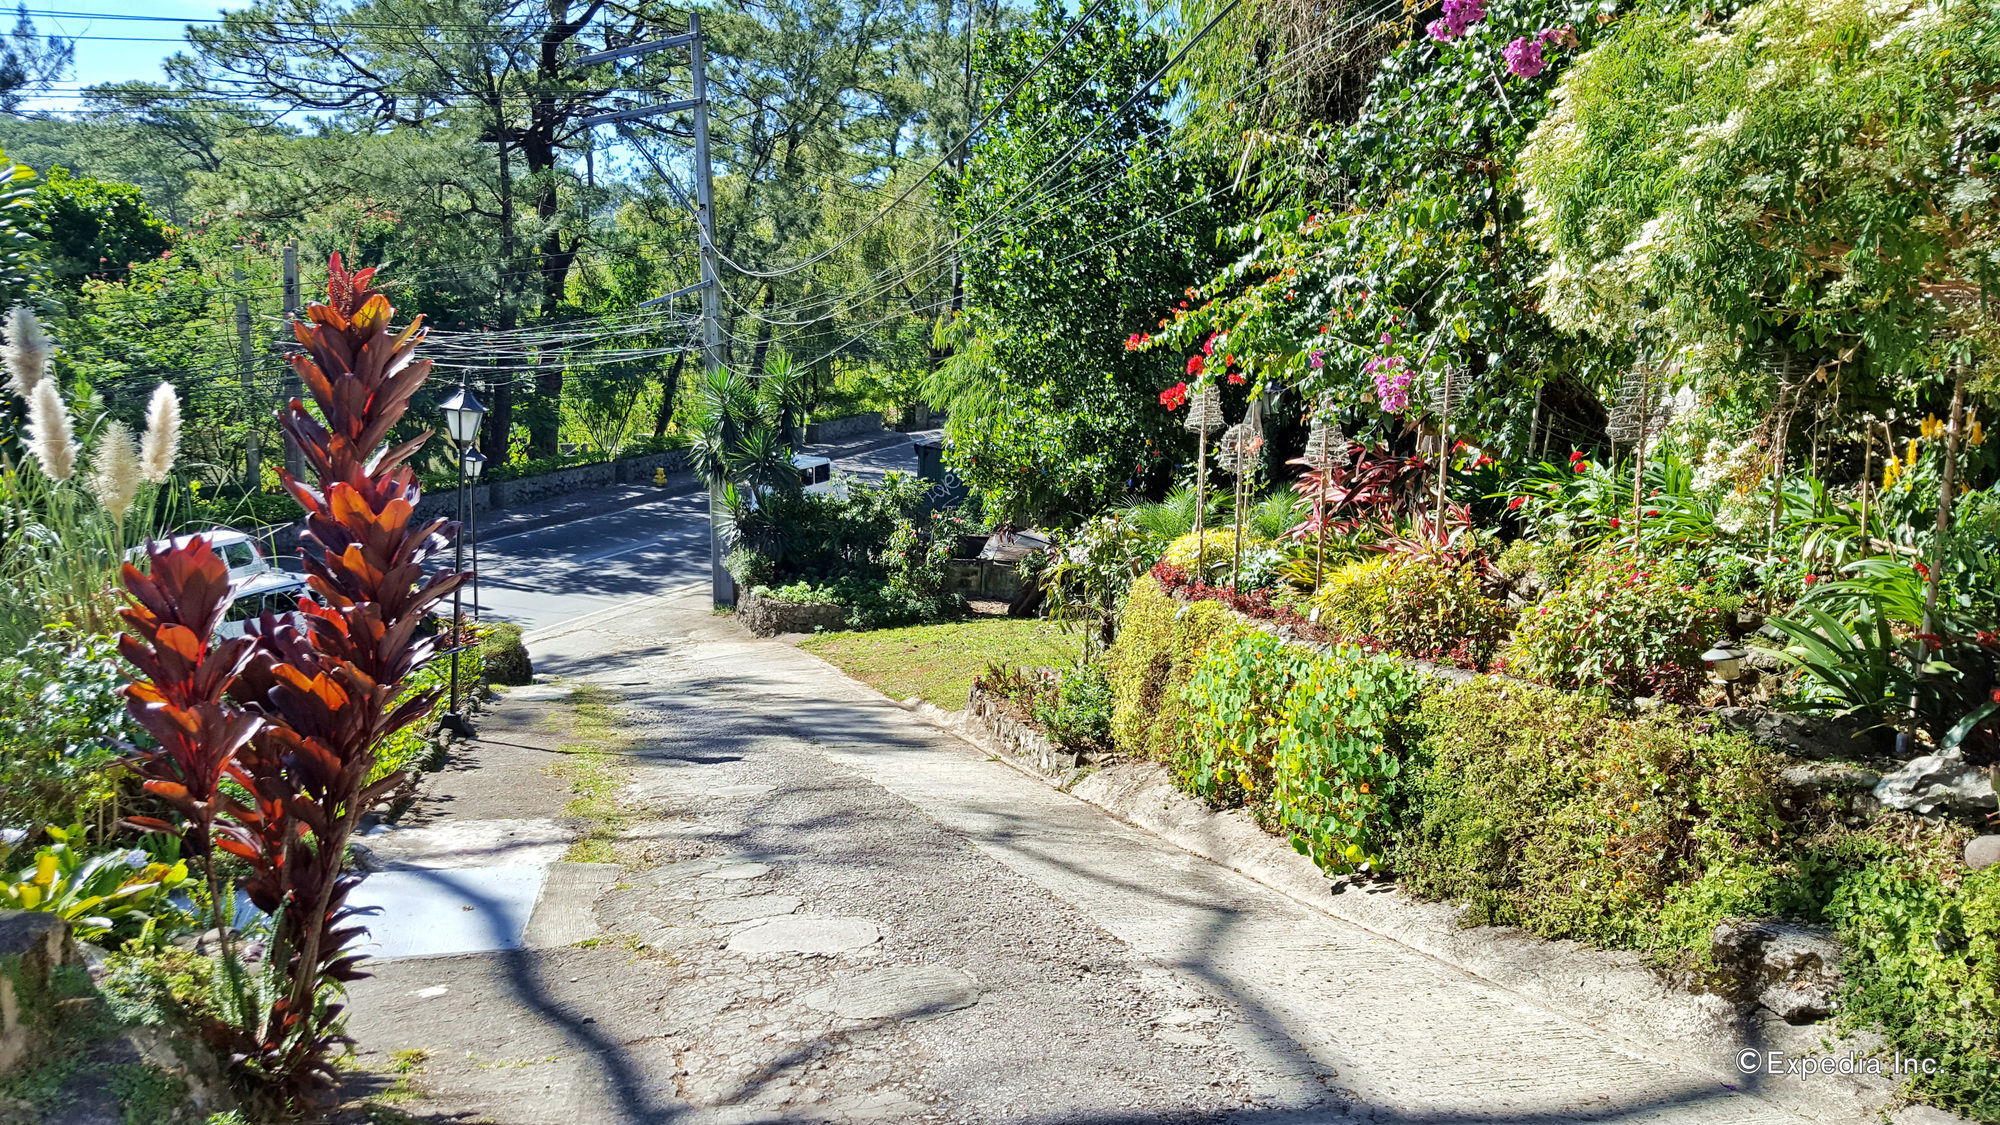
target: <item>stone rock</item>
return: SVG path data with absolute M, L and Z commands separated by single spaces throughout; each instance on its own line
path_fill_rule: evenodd
M 1989 770 L 1967 764 L 1958 750 L 1918 757 L 1884 776 L 1874 789 L 1874 796 L 1886 807 L 1915 812 L 1924 816 L 1972 816 L 1993 811 L 1997 807 L 1993 779 Z
M 925 1019 L 976 1005 L 981 995 L 977 979 L 962 969 L 936 965 L 888 966 L 845 974 L 828 986 L 807 994 L 803 1002 L 813 1010 L 853 1019 Z
M 2000 835 L 1988 835 L 1975 838 L 1967 843 L 1964 854 L 1965 863 L 1972 871 L 2000 865 Z
M 751 924 L 735 932 L 726 946 L 730 951 L 747 954 L 792 953 L 811 955 L 833 955 L 850 952 L 880 941 L 880 929 L 870 920 L 856 917 L 792 914 Z
M 1819 927 L 1767 921 L 1763 922 L 1727 922 L 1717 927 L 1712 939 L 1712 953 L 1721 978 L 1721 990 L 1741 1002 L 1759 1004 L 1792 1024 L 1810 1024 L 1832 1013 L 1841 980 L 1838 968 L 1841 947 L 1830 931 Z
M 1816 760 L 1872 758 L 1887 752 L 1890 736 L 1886 730 L 1868 730 L 1860 721 L 1803 716 L 1753 707 L 1723 706 L 1713 712 L 1716 721 L 1726 728 L 1742 733 L 1758 743 L 1792 756 Z
M 0 981 L 0 1074 L 10 1073 L 42 1046 L 55 1021 L 55 1010 L 48 1004 L 53 976 L 60 970 L 80 965 L 77 947 L 66 922 L 48 912 L 0 911 Z

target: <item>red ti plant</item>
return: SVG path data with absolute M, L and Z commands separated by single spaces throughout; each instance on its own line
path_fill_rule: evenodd
M 1337 466 L 1321 488 L 1321 473 L 1299 458 L 1290 463 L 1305 465 L 1307 470 L 1293 483 L 1294 490 L 1311 505 L 1306 518 L 1289 533 L 1302 540 L 1318 535 L 1323 521 L 1328 529 L 1348 534 L 1383 517 L 1421 509 L 1425 461 L 1393 454 L 1381 446 L 1371 449 L 1356 443 L 1352 465 Z
M 121 688 L 129 713 L 156 741 L 157 749 L 139 752 L 129 763 L 142 779 L 142 788 L 171 807 L 183 821 L 178 831 L 184 849 L 207 873 L 214 926 L 223 926 L 211 848 L 217 817 L 233 804 L 221 787 L 236 755 L 262 724 L 227 701 L 226 693 L 253 654 L 249 637 L 216 642 L 212 635 L 231 601 L 228 567 L 204 540 L 197 539 L 182 548 L 152 552 L 150 574 L 127 563 L 122 572 L 133 603 L 120 612 L 130 631 L 119 638 L 120 653 L 144 677 Z M 126 822 L 144 831 L 175 833 L 175 826 L 152 816 L 133 816 Z
M 342 871 L 348 841 L 360 818 L 401 782 L 400 773 L 371 781 L 380 741 L 431 711 L 435 691 L 397 703 L 404 680 L 437 652 L 437 641 L 417 634 L 429 608 L 469 577 L 447 569 L 426 574 L 427 564 L 448 544 L 449 520 L 415 520 L 420 491 L 407 459 L 429 435 L 382 449 L 431 367 L 413 354 L 423 335 L 420 319 L 394 333 L 388 299 L 370 288 L 373 269 L 349 274 L 336 254 L 330 263 L 329 302 L 312 305 L 294 331 L 305 352 L 291 359 L 319 414 L 293 399 L 279 417 L 312 468 L 316 482 L 282 478 L 306 512 L 301 541 L 310 592 L 293 619 L 268 615 L 251 626 L 253 648 L 227 688 L 228 696 L 263 724 L 235 749 L 230 774 L 251 795 L 249 802 L 223 801 L 214 844 L 245 860 L 252 871 L 241 885 L 253 904 L 274 917 L 268 963 L 283 983 L 247 1000 L 238 1023 L 225 1031 L 231 1058 L 292 1104 L 309 1103 L 336 1083 L 331 1055 L 342 1042 L 339 1005 L 325 998 L 361 974 L 348 943 L 362 932 L 345 900 L 358 879 Z M 189 546 L 155 556 L 155 572 L 181 566 L 176 557 Z

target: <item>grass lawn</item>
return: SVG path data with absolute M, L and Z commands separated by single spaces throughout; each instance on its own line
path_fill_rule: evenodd
M 894 699 L 916 696 L 949 710 L 963 709 L 972 680 L 991 663 L 1025 666 L 1061 667 L 1074 660 L 1081 646 L 1078 635 L 1064 635 L 1055 624 L 1036 619 L 989 617 L 972 620 L 874 631 L 825 633 L 802 639 L 798 646 L 817 655 Z

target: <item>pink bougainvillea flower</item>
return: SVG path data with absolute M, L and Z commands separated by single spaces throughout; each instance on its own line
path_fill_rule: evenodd
M 1160 403 L 1170 410 L 1178 409 L 1186 400 L 1188 392 L 1187 384 L 1182 382 L 1161 392 L 1159 398 Z
M 1426 29 L 1431 38 L 1440 43 L 1448 42 L 1461 36 L 1471 25 L 1484 19 L 1486 15 L 1485 0 L 1444 0 L 1442 17 L 1428 25 Z
M 1246 380 L 1245 376 L 1240 372 L 1230 371 L 1227 376 L 1227 383 L 1234 385 L 1238 385 L 1243 384 Z
M 1314 370 L 1319 370 L 1323 368 L 1324 360 L 1324 353 L 1316 349 L 1311 353 L 1310 360 L 1310 367 Z
M 1518 77 L 1531 78 L 1538 76 L 1546 67 L 1547 63 L 1542 54 L 1542 41 L 1538 38 L 1521 37 L 1510 42 L 1501 52 L 1510 73 Z

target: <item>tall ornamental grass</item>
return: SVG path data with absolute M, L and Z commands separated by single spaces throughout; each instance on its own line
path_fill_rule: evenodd
M 0 653 L 19 652 L 50 625 L 66 625 L 96 636 L 116 631 L 118 568 L 129 551 L 145 542 L 163 522 L 166 489 L 178 452 L 181 430 L 180 404 L 172 384 L 161 383 L 152 395 L 142 435 L 92 407 L 82 424 L 48 370 L 54 349 L 31 310 L 18 307 L 9 315 L 0 361 L 6 372 L 6 391 L 26 403 L 27 424 L 17 460 L 0 459 Z

